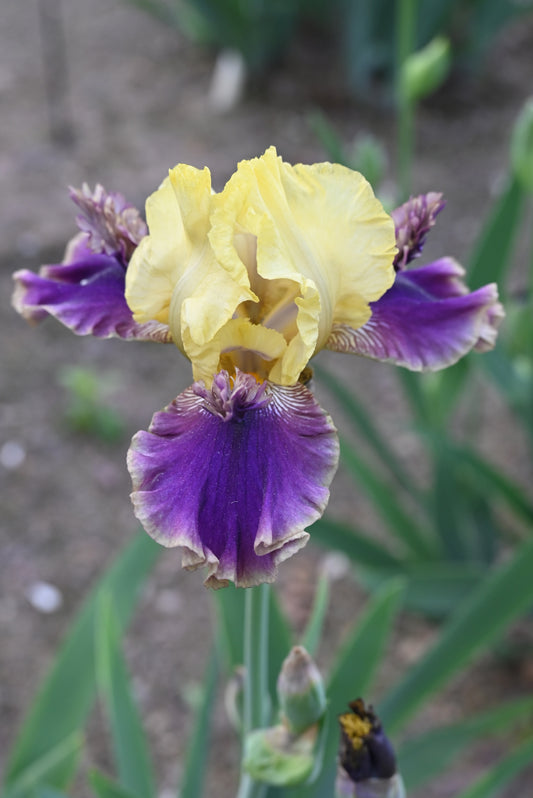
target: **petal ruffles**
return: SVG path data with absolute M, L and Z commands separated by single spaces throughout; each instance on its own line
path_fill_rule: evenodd
M 38 275 L 28 270 L 19 270 L 14 275 L 16 286 L 13 298 L 14 308 L 29 321 L 37 322 L 51 314 L 76 334 L 105 338 L 115 336 L 126 339 L 154 340 L 164 342 L 171 340 L 168 327 L 154 320 L 144 324 L 135 322 L 125 299 L 125 267 L 118 256 L 95 252 L 89 247 L 87 234 L 79 234 L 67 248 L 66 263 L 42 267 Z
M 293 385 L 311 357 L 325 345 L 333 323 L 349 323 L 353 328 L 362 324 L 370 317 L 369 302 L 377 299 L 393 284 L 394 274 L 392 263 L 396 251 L 394 225 L 362 175 L 339 165 L 329 163 L 293 166 L 283 161 L 272 146 L 261 157 L 241 162 L 221 193 L 214 197 L 210 243 L 219 261 L 229 270 L 245 263 L 253 291 L 259 296 L 258 306 L 252 310 L 255 322 L 277 329 L 285 335 L 288 344 L 285 353 L 268 368 L 268 379 L 283 385 Z M 238 248 L 242 237 L 254 240 L 255 248 L 245 248 L 253 255 L 247 258 Z
M 443 258 L 421 268 L 398 272 L 393 286 L 378 301 L 371 303 L 372 315 L 369 321 L 357 330 L 344 325 L 335 325 L 327 345 L 329 349 L 340 352 L 353 353 L 396 364 L 416 371 L 437 370 L 453 364 L 472 349 L 482 351 L 492 348 L 495 342 L 498 325 L 503 316 L 496 285 L 491 283 L 469 294 L 462 280 L 465 270 L 451 258 Z
M 194 379 L 210 384 L 214 373 L 225 367 L 244 369 L 280 385 L 294 385 L 313 354 L 325 345 L 334 321 L 360 327 L 370 316 L 369 302 L 378 299 L 394 281 L 393 259 L 396 251 L 394 225 L 362 175 L 338 165 L 324 164 L 290 166 L 279 157 L 271 147 L 261 157 L 241 162 L 221 193 L 212 193 L 209 171 L 178 164 L 146 204 L 149 233 L 133 254 L 126 280 L 126 297 L 137 322 L 153 319 L 169 324 L 173 340 L 192 362 Z M 257 328 L 248 348 L 240 332 Z M 234 321 L 246 320 L 247 326 Z
M 273 581 L 278 564 L 304 546 L 309 536 L 304 529 L 322 515 L 329 497 L 329 486 L 337 466 L 338 443 L 335 429 L 330 419 L 303 385 L 282 387 L 266 383 L 259 385 L 253 377 L 238 371 L 234 381 L 223 371 L 216 375 L 210 390 L 198 382 L 182 393 L 164 410 L 155 414 L 148 432 L 141 431 L 134 437 L 128 456 L 128 465 L 133 482 L 132 498 L 136 514 L 148 533 L 163 545 L 183 547 L 183 567 L 192 569 L 208 565 L 207 586 L 220 587 L 231 581 L 242 587 Z

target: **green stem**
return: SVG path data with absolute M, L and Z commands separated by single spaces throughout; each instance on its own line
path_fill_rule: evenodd
M 404 64 L 415 48 L 415 33 L 417 0 L 396 0 L 396 91 L 397 113 L 398 163 L 398 184 L 399 196 L 398 200 L 401 204 L 408 198 L 411 192 L 413 151 L 414 147 L 414 129 L 415 105 L 410 99 L 406 90 Z
M 528 300 L 529 310 L 530 314 L 533 310 L 533 235 L 531 238 L 531 246 L 529 270 L 529 295 Z M 533 397 L 530 392 L 528 414 L 528 426 L 530 438 L 533 438 Z M 527 355 L 529 359 L 530 377 L 530 384 L 533 379 L 533 351 L 533 342 L 530 337 Z
M 530 259 L 529 272 L 529 283 L 528 285 L 529 293 L 528 300 L 529 306 L 533 311 L 533 236 L 532 234 L 531 243 Z M 532 212 L 533 208 L 531 208 L 531 202 L 529 202 L 529 211 Z M 526 208 L 527 211 L 527 205 Z
M 243 724 L 243 741 L 252 730 L 265 726 L 268 722 L 269 705 L 268 686 L 268 672 L 269 586 L 265 584 L 247 589 L 245 596 L 244 643 L 244 663 L 246 675 L 244 689 Z M 251 778 L 241 767 L 241 776 L 237 798 L 262 798 L 268 786 Z

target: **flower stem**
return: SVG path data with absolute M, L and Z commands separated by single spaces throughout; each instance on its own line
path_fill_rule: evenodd
M 408 95 L 405 83 L 405 62 L 414 50 L 415 42 L 416 0 L 397 0 L 396 5 L 396 88 L 397 122 L 398 164 L 398 185 L 399 195 L 398 202 L 403 203 L 409 196 L 411 192 L 413 149 L 414 145 L 414 129 L 415 105 Z
M 248 733 L 267 724 L 269 711 L 268 676 L 269 586 L 265 584 L 247 589 L 245 595 L 244 646 L 244 663 L 246 675 L 244 689 L 243 726 L 243 743 Z M 268 786 L 252 779 L 241 766 L 241 777 L 237 798 L 262 798 Z

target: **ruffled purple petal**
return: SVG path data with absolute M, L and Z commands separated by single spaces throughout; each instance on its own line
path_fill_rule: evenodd
M 75 237 L 68 245 L 64 264 L 41 267 L 39 275 L 27 270 L 20 270 L 13 274 L 16 286 L 13 296 L 13 307 L 30 322 L 38 322 L 50 314 L 79 335 L 91 335 L 104 338 L 115 336 L 127 339 L 154 340 L 164 342 L 171 340 L 168 327 L 155 321 L 141 324 L 135 322 L 125 299 L 125 265 L 119 257 L 103 253 L 97 254 L 90 249 L 87 236 L 82 234 Z
M 366 324 L 356 330 L 343 325 L 335 325 L 326 346 L 335 351 L 353 353 L 396 364 L 416 371 L 440 369 L 453 364 L 472 349 L 486 351 L 494 346 L 499 323 L 504 315 L 495 283 L 469 293 L 463 282 L 464 269 L 451 258 L 443 258 L 422 268 L 398 272 L 393 286 L 378 301 L 371 303 L 372 315 Z
M 141 218 L 138 210 L 133 206 L 119 193 L 108 193 L 102 185 L 97 184 L 93 192 L 85 182 L 80 189 L 70 188 L 70 196 L 81 212 L 76 218 L 79 229 L 87 235 L 87 244 L 93 252 L 119 256 L 128 263 L 133 252 L 147 232 L 146 224 Z
M 136 514 L 148 533 L 163 545 L 183 547 L 183 567 L 191 570 L 206 565 L 208 570 L 206 585 L 219 588 L 233 581 L 240 588 L 274 580 L 278 564 L 304 546 L 308 538 L 305 528 L 321 516 L 329 498 L 329 486 L 338 462 L 338 444 L 335 427 L 304 385 L 282 387 L 266 383 L 259 385 L 253 376 L 238 371 L 234 380 L 224 370 L 216 376 L 211 390 L 197 383 L 182 393 L 164 410 L 155 414 L 148 432 L 142 431 L 134 436 L 128 456 L 128 465 L 133 483 L 132 498 Z
M 405 203 L 393 210 L 391 214 L 395 225 L 396 242 L 398 250 L 393 264 L 397 270 L 402 269 L 415 258 L 419 257 L 423 249 L 427 235 L 436 222 L 436 218 L 445 205 L 441 193 L 429 192 L 429 193 L 412 197 Z

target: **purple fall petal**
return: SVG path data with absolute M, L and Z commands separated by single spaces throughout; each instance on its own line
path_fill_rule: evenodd
M 398 272 L 393 286 L 378 301 L 371 303 L 372 315 L 369 321 L 357 330 L 341 325 L 334 325 L 327 348 L 341 352 L 349 352 L 393 363 L 416 371 L 440 369 L 453 364 L 472 349 L 484 351 L 494 346 L 498 326 L 504 314 L 498 299 L 497 287 L 493 283 L 469 294 L 462 280 L 465 271 L 452 258 L 443 258 L 422 268 Z
M 125 266 L 120 258 L 102 253 L 97 255 L 89 248 L 87 236 L 83 234 L 73 238 L 66 250 L 66 263 L 42 267 L 38 275 L 28 270 L 19 270 L 13 275 L 16 285 L 13 297 L 13 307 L 30 322 L 38 322 L 50 314 L 79 335 L 91 335 L 104 338 L 113 336 L 165 342 L 170 340 L 170 333 L 166 326 L 154 321 L 146 324 L 139 324 L 134 321 L 124 296 L 125 276 Z
M 238 371 L 233 382 L 223 370 L 216 376 L 211 390 L 198 383 L 182 393 L 164 410 L 155 414 L 148 432 L 141 431 L 134 436 L 128 456 L 128 465 L 133 483 L 132 498 L 136 514 L 148 533 L 163 545 L 183 547 L 183 567 L 192 569 L 208 565 L 206 585 L 219 588 L 231 581 L 242 587 L 273 581 L 278 564 L 304 546 L 308 538 L 305 528 L 321 516 L 329 498 L 329 485 L 336 469 L 338 457 L 338 443 L 335 429 L 330 419 L 303 385 L 281 387 L 270 384 L 258 385 L 254 377 Z

